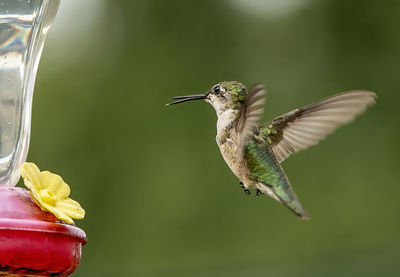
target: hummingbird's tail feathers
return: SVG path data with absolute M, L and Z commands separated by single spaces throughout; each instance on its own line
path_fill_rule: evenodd
M 279 202 L 283 204 L 303 220 L 305 220 L 309 219 L 308 213 L 305 210 L 293 190 L 292 189 L 290 193 L 282 191 L 279 191 L 279 188 L 275 189 L 266 185 L 262 183 L 257 183 L 257 187 L 262 193 L 267 195 Z
M 259 182 L 259 183 L 256 184 L 257 189 L 263 193 L 264 194 L 265 194 L 279 202 L 282 203 L 281 199 L 275 194 L 272 188 Z
M 246 154 L 247 161 L 247 165 L 250 171 L 250 179 L 251 179 L 257 182 L 257 188 L 262 192 L 277 200 L 289 208 L 290 210 L 303 219 L 307 219 L 308 217 L 307 213 L 302 206 L 289 181 L 285 173 L 266 143 L 258 143 L 254 140 L 250 140 Z
M 308 213 L 306 212 L 297 196 L 293 190 L 290 184 L 288 182 L 288 187 L 281 187 L 281 186 L 273 188 L 274 192 L 279 198 L 283 204 L 287 207 L 294 213 L 302 219 L 309 219 Z

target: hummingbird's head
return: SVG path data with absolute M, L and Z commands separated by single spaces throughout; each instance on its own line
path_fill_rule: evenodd
M 241 109 L 246 99 L 247 91 L 245 86 L 239 82 L 235 81 L 226 81 L 217 84 L 211 87 L 209 91 L 203 94 L 198 94 L 192 95 L 171 97 L 177 101 L 166 104 L 171 105 L 185 102 L 193 100 L 204 100 L 212 105 L 218 114 L 228 109 Z

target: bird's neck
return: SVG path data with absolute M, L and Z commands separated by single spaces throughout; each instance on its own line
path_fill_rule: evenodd
M 241 116 L 241 111 L 237 109 L 229 108 L 230 109 L 226 109 L 223 111 L 217 112 L 218 117 L 217 124 L 217 143 L 220 144 L 225 143 L 228 138 L 233 139 L 235 142 L 237 138 L 236 133 L 236 128 L 238 123 Z

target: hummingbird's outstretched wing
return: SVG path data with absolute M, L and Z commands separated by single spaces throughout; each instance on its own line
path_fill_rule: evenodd
M 243 113 L 245 114 L 241 118 L 241 120 L 238 125 L 238 136 L 239 140 L 238 147 L 238 155 L 239 159 L 243 159 L 246 146 L 249 139 L 254 133 L 258 127 L 258 122 L 262 115 L 263 115 L 266 96 L 266 91 L 263 85 L 259 84 L 251 88 L 248 93 L 245 104 Z
M 376 94 L 369 91 L 351 91 L 340 93 L 324 99 L 302 108 L 297 109 L 280 116 L 269 122 L 260 126 L 259 132 L 269 145 L 279 164 L 292 154 L 316 144 L 321 140 L 334 131 L 338 127 L 349 122 L 355 118 L 355 116 L 365 111 L 368 106 L 375 103 Z

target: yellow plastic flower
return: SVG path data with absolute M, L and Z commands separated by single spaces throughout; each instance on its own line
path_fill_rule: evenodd
M 64 221 L 70 224 L 74 223 L 72 219 L 81 219 L 84 217 L 85 213 L 79 203 L 69 198 L 70 190 L 69 186 L 65 183 L 61 177 L 48 171 L 44 171 L 40 172 L 39 168 L 33 163 L 29 163 L 25 162 L 21 167 L 21 175 L 25 185 L 29 190 L 34 200 L 43 211 L 47 211 L 55 215 L 59 219 Z

